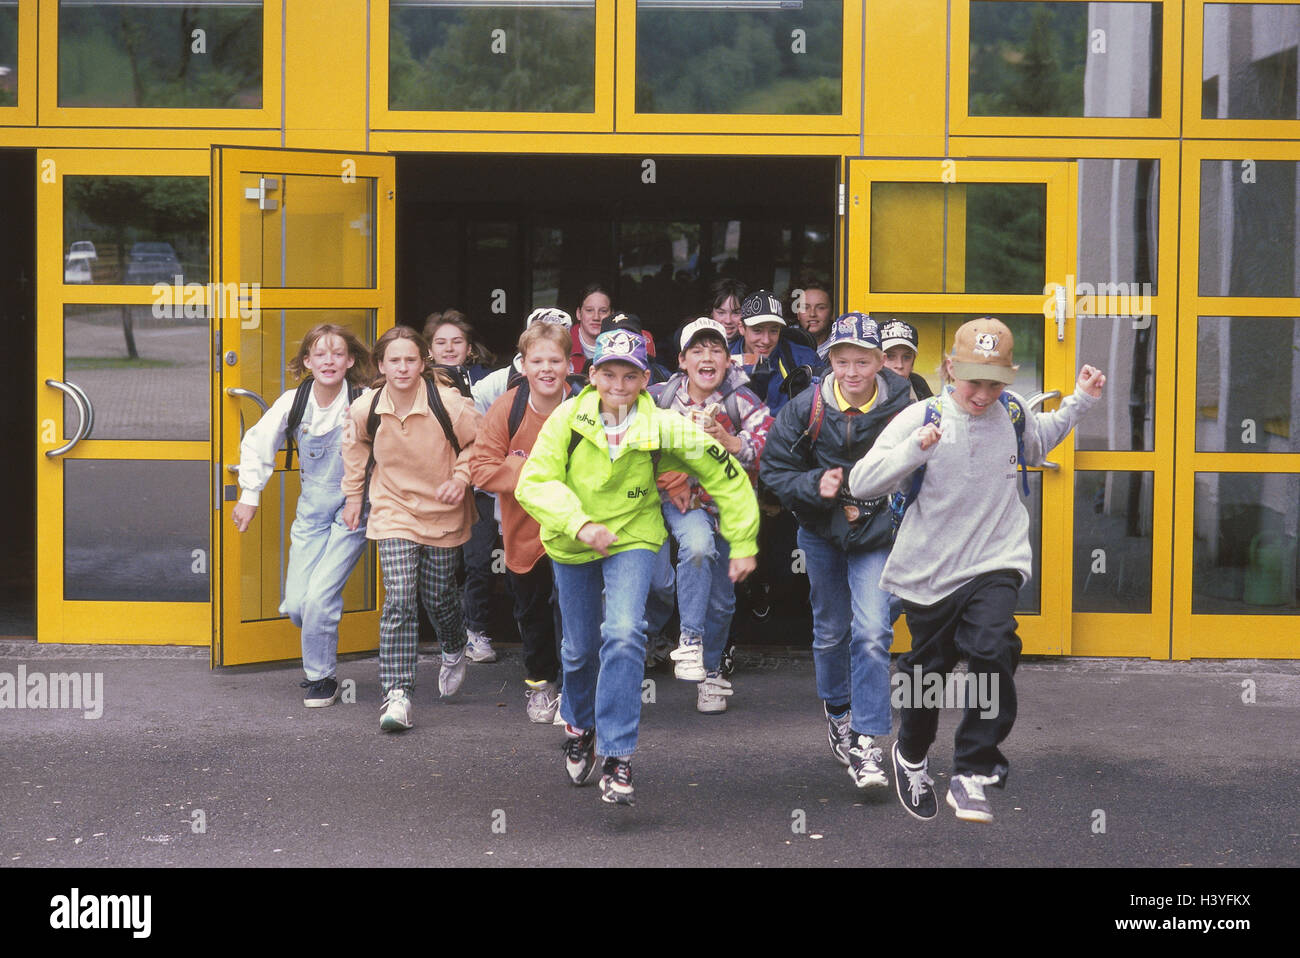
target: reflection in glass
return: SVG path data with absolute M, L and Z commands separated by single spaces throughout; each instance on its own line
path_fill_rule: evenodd
M 640 0 L 637 5 L 636 36 L 636 112 L 651 114 L 677 113 L 700 114 L 839 115 L 842 111 L 843 4 L 837 0 L 818 0 L 764 9 L 743 9 L 743 4 L 698 4 L 699 9 Z
M 58 101 L 60 107 L 130 107 L 259 109 L 262 104 L 262 0 L 200 0 L 190 3 L 119 0 L 101 3 L 61 0 L 58 13 Z
M 64 283 L 147 285 L 182 283 L 207 284 L 209 263 L 209 212 L 208 177 L 198 176 L 141 176 L 71 175 L 64 177 Z
M 75 601 L 208 602 L 209 598 L 209 528 L 212 476 L 208 461 L 98 460 L 64 459 L 64 600 Z
M 872 316 L 882 325 L 894 318 L 908 322 L 918 329 L 918 353 L 912 371 L 924 377 L 935 396 L 939 394 L 944 383 L 942 376 L 942 358 L 951 349 L 956 330 L 967 321 L 980 317 L 976 314 L 904 313 L 873 311 Z M 1027 400 L 1043 390 L 1044 320 L 1042 314 L 1020 315 L 1012 314 L 997 316 L 1012 331 L 1014 360 L 1018 368 L 1015 381 L 1009 388 Z
M 1215 3 L 1204 6 L 1202 117 L 1209 119 L 1300 119 L 1300 94 L 1297 83 L 1297 50 L 1300 46 L 1300 8 L 1292 4 L 1229 4 Z
M 699 223 L 643 221 L 624 221 L 618 224 L 619 299 L 615 307 L 636 312 L 644 322 L 654 319 L 654 332 L 659 336 L 686 318 L 688 313 L 699 310 L 694 280 L 698 277 L 701 227 Z
M 275 203 L 274 209 L 262 209 L 257 201 L 240 199 L 241 251 L 241 276 L 266 288 L 370 288 L 374 286 L 375 238 L 373 226 L 376 189 L 374 178 L 358 177 L 242 173 L 239 188 L 260 190 Z
M 1200 317 L 1197 324 L 1196 451 L 1213 452 L 1289 453 L 1300 452 L 1300 437 L 1296 430 L 1300 420 L 1300 320 L 1283 318 Z
M 1160 117 L 1162 7 L 1156 3 L 996 2 L 976 0 L 970 4 L 970 48 L 969 115 L 976 116 L 1071 117 Z
M 595 71 L 595 0 L 574 0 L 560 4 L 402 2 L 390 0 L 389 107 L 393 110 L 475 111 L 547 113 L 590 113 L 594 111 Z
M 1297 193 L 1297 176 L 1300 166 L 1295 160 L 1242 160 L 1202 160 L 1199 226 L 1199 293 L 1203 296 L 1236 296 L 1289 297 L 1300 296 L 1300 273 L 1297 269 L 1297 234 L 1300 229 L 1300 198 Z
M 208 440 L 209 431 L 210 350 L 208 312 L 202 305 L 179 306 L 107 305 L 65 305 L 64 310 L 64 378 L 84 389 L 94 409 L 93 439 L 128 440 Z M 75 427 L 79 417 L 69 399 L 64 400 L 64 434 L 66 439 Z
M 13 106 L 17 105 L 18 81 L 18 21 L 17 0 L 0 0 L 0 107 Z
M 1158 227 L 1159 160 L 1079 159 L 1078 164 L 1079 201 L 1079 256 L 1078 281 L 1096 287 L 1122 283 L 1126 285 L 1125 293 L 1153 295 L 1156 291 Z
M 870 271 L 872 292 L 919 292 L 1043 294 L 1046 264 L 1046 186 L 1042 184 L 987 183 L 955 184 L 877 182 L 871 185 L 871 236 Z
M 1296 614 L 1299 607 L 1297 591 L 1297 543 L 1300 539 L 1300 475 L 1271 473 L 1206 473 L 1196 473 L 1194 499 L 1193 585 L 1192 609 L 1193 613 L 1242 614 Z
M 1081 471 L 1075 473 L 1073 585 L 1073 612 L 1106 612 L 1149 613 L 1151 608 L 1153 534 L 1152 529 L 1153 495 L 1153 474 L 1149 472 Z
M 1077 450 L 1148 451 L 1153 450 L 1153 427 L 1155 415 L 1156 335 L 1156 318 L 1075 317 L 1077 364 L 1089 363 L 1103 370 L 1107 379 L 1100 401 L 1073 431 Z

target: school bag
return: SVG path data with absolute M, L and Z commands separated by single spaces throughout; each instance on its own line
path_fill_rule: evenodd
M 303 418 L 314 379 L 309 376 L 301 381 L 296 390 L 286 423 L 285 438 L 285 470 L 291 469 L 294 450 L 296 445 L 295 433 Z M 349 404 L 360 395 L 364 387 L 346 382 Z
M 735 389 L 730 387 L 725 379 L 721 387 L 727 390 L 723 395 L 723 402 L 724 408 L 734 428 L 739 431 L 743 424 L 743 418 L 739 406 L 738 398 Z M 670 391 L 666 389 L 662 391 L 657 401 L 657 405 L 663 409 L 671 409 L 673 400 L 682 387 L 679 383 L 678 390 Z
M 1026 417 L 1020 402 L 1012 397 L 1004 390 L 999 397 L 999 402 L 1007 412 L 1015 431 L 1017 447 L 1017 461 L 1019 466 L 1023 494 L 1028 497 L 1030 493 L 1024 444 Z M 890 500 L 890 508 L 896 533 L 907 509 L 916 498 L 923 482 L 926 466 L 922 465 L 913 473 L 907 489 L 893 494 Z M 942 394 L 925 400 L 925 416 L 922 426 L 929 425 L 940 426 L 942 410 Z
M 525 415 L 530 394 L 530 389 L 527 378 L 521 372 L 513 371 L 507 381 L 507 391 L 518 386 L 508 418 L 508 438 L 513 439 Z M 586 378 L 577 374 L 566 375 L 569 397 L 576 395 L 587 382 Z

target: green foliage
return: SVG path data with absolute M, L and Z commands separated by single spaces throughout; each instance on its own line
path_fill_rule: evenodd
M 1045 284 L 1046 218 L 1046 188 L 1038 184 L 1000 184 L 972 184 L 962 187 L 966 193 L 966 248 L 965 293 L 1003 293 L 1040 294 Z
M 207 177 L 157 176 L 66 176 L 64 180 L 64 234 L 65 246 L 76 240 L 90 240 L 96 243 L 100 259 L 106 263 L 116 257 L 118 270 L 125 270 L 128 250 L 133 243 L 143 241 L 171 242 L 183 267 L 186 281 L 207 282 L 209 213 L 208 182 Z M 122 282 L 120 275 L 106 281 Z
M 18 45 L 17 6 L 0 8 L 0 68 L 7 68 L 9 72 L 0 78 L 0 106 L 13 106 L 17 104 Z
M 976 2 L 971 4 L 970 37 L 969 113 L 973 116 L 1084 116 L 1084 81 L 1087 53 L 1089 3 L 1040 3 Z

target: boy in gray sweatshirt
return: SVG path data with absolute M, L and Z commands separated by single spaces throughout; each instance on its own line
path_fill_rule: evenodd
M 1017 714 L 1013 678 L 1021 650 L 1014 613 L 1020 589 L 1032 575 L 1028 514 L 1017 492 L 1017 431 L 1012 415 L 1024 416 L 1023 443 L 1026 464 L 1036 464 L 1062 440 L 1099 399 L 1106 377 L 1089 364 L 1081 367 L 1075 391 L 1052 413 L 1028 413 L 1024 399 L 1003 389 L 1015 379 L 1012 332 L 998 319 L 980 318 L 958 328 L 945 367 L 950 383 L 936 398 L 914 404 L 897 416 L 850 472 L 849 493 L 863 499 L 911 489 L 917 469 L 925 468 L 916 497 L 906 512 L 881 577 L 881 588 L 901 598 L 912 637 L 912 650 L 899 658 L 898 671 L 912 685 L 932 674 L 941 682 L 961 657 L 967 657 L 977 688 L 991 688 L 996 707 L 983 710 L 970 701 L 955 735 L 954 772 L 947 800 L 959 819 L 991 823 L 993 816 L 983 788 L 1004 786 L 1009 766 L 998 746 L 1009 734 Z M 892 751 L 896 789 L 901 803 L 914 818 L 931 819 L 938 813 L 926 757 L 937 731 L 938 705 L 915 688 L 904 699 L 900 729 Z

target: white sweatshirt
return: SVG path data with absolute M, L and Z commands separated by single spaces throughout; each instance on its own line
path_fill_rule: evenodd
M 251 428 L 246 429 L 240 448 L 240 467 L 238 479 L 241 490 L 238 502 L 257 507 L 260 502 L 260 493 L 272 476 L 277 452 L 283 446 L 285 430 L 297 388 L 284 392 Z M 349 408 L 347 384 L 344 383 L 334 401 L 322 411 L 317 405 L 313 388 L 308 397 L 308 408 L 304 413 L 304 421 L 310 416 L 307 433 L 315 437 L 325 434 L 343 423 Z

